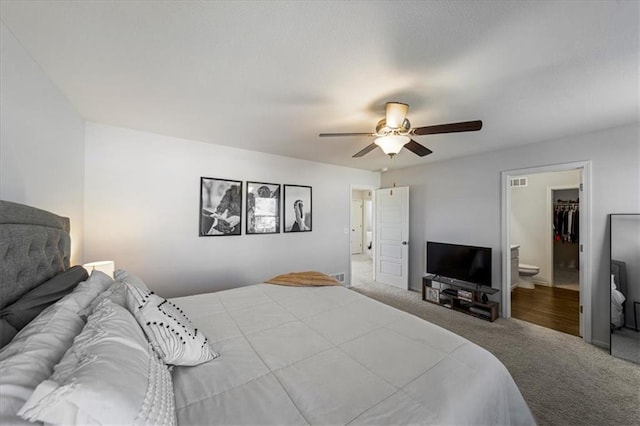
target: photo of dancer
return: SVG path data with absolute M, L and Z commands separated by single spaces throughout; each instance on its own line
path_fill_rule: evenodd
M 284 185 L 284 232 L 303 232 L 312 230 L 312 189 L 310 186 Z

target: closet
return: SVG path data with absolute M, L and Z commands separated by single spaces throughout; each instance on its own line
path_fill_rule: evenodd
M 579 233 L 580 213 L 580 206 L 578 189 L 554 190 L 554 198 L 552 216 L 553 214 L 553 285 L 579 290 L 579 245 L 580 237 Z

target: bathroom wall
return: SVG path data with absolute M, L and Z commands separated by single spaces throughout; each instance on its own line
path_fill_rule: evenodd
M 575 169 L 570 171 L 534 174 L 526 176 L 528 180 L 527 186 L 511 187 L 511 220 L 510 224 L 511 244 L 520 245 L 519 256 L 520 263 L 540 266 L 540 273 L 533 278 L 536 283 L 550 286 L 553 270 L 551 261 L 553 237 L 552 230 L 552 208 L 550 193 L 550 188 L 578 187 L 580 182 L 580 171 Z

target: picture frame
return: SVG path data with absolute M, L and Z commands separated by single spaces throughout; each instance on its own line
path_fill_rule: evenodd
M 246 207 L 246 235 L 265 234 L 275 234 L 280 233 L 281 226 L 281 217 L 280 213 L 281 207 L 281 185 L 262 182 L 254 182 L 246 181 L 246 194 L 247 198 Z
M 218 236 L 241 235 L 242 211 L 242 181 L 207 177 L 201 177 L 200 182 L 200 204 L 199 227 L 199 236 Z
M 295 232 L 308 232 L 312 231 L 312 186 L 290 185 L 284 184 L 283 206 L 284 216 L 284 233 Z
M 425 298 L 429 301 L 433 303 L 439 304 L 440 302 L 440 290 L 432 287 L 426 287 Z

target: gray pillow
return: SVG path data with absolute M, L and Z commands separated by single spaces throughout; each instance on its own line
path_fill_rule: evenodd
M 5 320 L 10 324 L 18 331 L 20 330 L 46 308 L 71 292 L 79 283 L 88 279 L 88 273 L 82 266 L 77 265 L 55 276 L 23 295 L 13 304 L 2 309 L 0 313 L 0 319 Z

